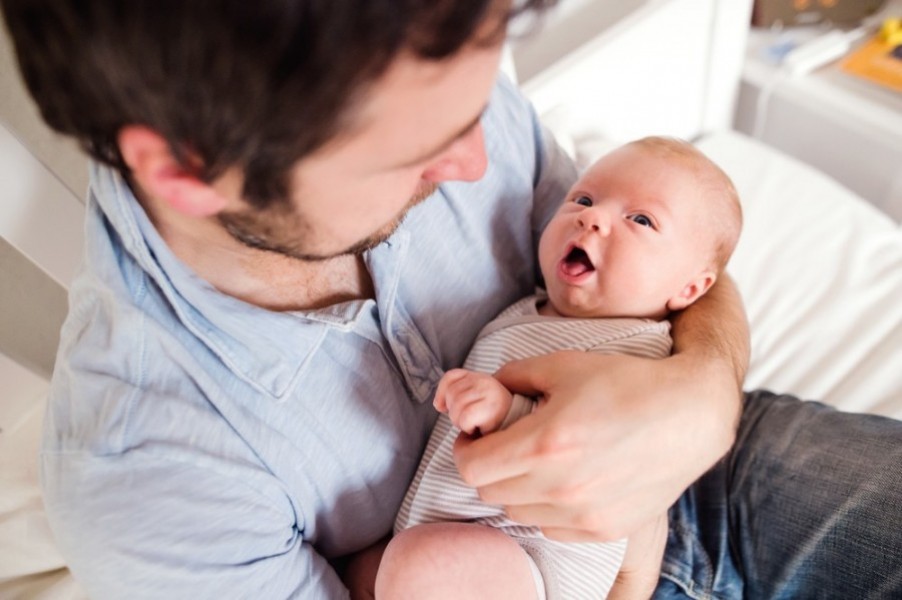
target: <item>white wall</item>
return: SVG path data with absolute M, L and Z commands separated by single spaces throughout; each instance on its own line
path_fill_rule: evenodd
M 0 122 L 34 154 L 35 158 L 59 178 L 69 191 L 79 198 L 83 198 L 88 183 L 87 162 L 75 143 L 52 132 L 41 120 L 36 107 L 28 95 L 21 81 L 15 62 L 15 56 L 7 30 L 0 16 L 0 81 Z
M 49 377 L 58 340 L 58 332 L 66 311 L 65 288 L 71 280 L 81 256 L 84 207 L 81 202 L 87 186 L 87 162 L 74 143 L 51 132 L 42 122 L 20 79 L 7 32 L 4 25 L 0 30 L 0 179 L 3 183 L 4 197 L 0 207 L 0 351 L 7 359 L 43 378 Z M 0 372 L 0 396 L 7 402 L 29 392 L 20 388 L 20 379 Z
M 595 133 L 616 141 L 625 141 L 647 135 L 670 135 L 692 140 L 709 131 L 730 128 L 747 38 L 752 0 L 633 0 L 615 3 L 602 0 L 572 0 L 564 4 L 562 15 L 552 17 L 540 35 L 525 38 L 514 45 L 514 58 L 522 86 L 542 116 L 558 123 L 569 120 L 577 130 L 590 123 Z

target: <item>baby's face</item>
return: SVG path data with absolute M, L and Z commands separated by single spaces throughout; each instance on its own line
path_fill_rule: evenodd
M 559 315 L 577 317 L 636 317 L 663 318 L 669 311 L 683 308 L 696 298 L 697 293 L 685 305 L 680 296 L 695 291 L 686 289 L 699 275 L 715 277 L 710 264 L 715 239 L 704 210 L 698 178 L 682 159 L 660 156 L 640 147 L 629 145 L 613 151 L 591 166 L 570 190 L 563 205 L 549 223 L 540 240 L 539 259 L 551 306 Z

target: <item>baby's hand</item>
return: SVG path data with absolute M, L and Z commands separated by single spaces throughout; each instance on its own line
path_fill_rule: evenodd
M 455 369 L 445 373 L 439 383 L 433 404 L 437 410 L 448 415 L 454 425 L 470 435 L 488 433 L 499 428 L 510 408 L 512 400 L 512 394 L 491 375 L 459 369 Z

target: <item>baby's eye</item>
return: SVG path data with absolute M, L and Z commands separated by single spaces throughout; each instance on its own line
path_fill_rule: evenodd
M 580 196 L 575 199 L 574 202 L 583 206 L 588 207 L 594 206 L 592 199 L 586 196 Z
M 631 215 L 630 219 L 642 226 L 647 227 L 654 228 L 654 225 L 650 218 L 645 215 L 641 214 Z

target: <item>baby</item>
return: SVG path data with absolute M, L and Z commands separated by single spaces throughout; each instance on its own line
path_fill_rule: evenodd
M 383 556 L 376 581 L 377 598 L 529 598 L 570 599 L 649 596 L 656 586 L 668 528 L 665 514 L 626 540 L 610 543 L 566 543 L 548 539 L 536 528 L 511 521 L 501 507 L 482 503 L 475 490 L 462 482 L 453 461 L 452 445 L 460 433 L 483 435 L 506 427 L 519 418 L 542 418 L 543 401 L 512 394 L 490 375 L 506 362 L 561 350 L 577 350 L 663 358 L 671 353 L 668 314 L 686 307 L 705 294 L 723 270 L 737 242 L 741 226 L 741 212 L 735 188 L 725 173 L 687 142 L 653 136 L 624 145 L 596 161 L 575 184 L 541 236 L 538 255 L 546 291 L 513 304 L 482 330 L 463 368 L 447 372 L 439 384 L 434 402 L 441 414 L 396 521 L 396 534 Z

